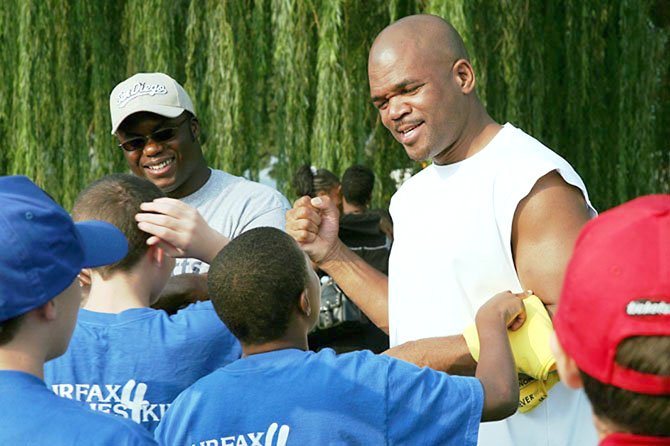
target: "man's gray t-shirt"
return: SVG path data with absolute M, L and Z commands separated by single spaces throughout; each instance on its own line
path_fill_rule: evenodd
M 227 238 L 231 239 L 252 228 L 268 226 L 285 230 L 285 213 L 290 207 L 288 200 L 280 193 L 270 187 L 218 170 L 212 169 L 210 177 L 203 187 L 192 194 L 180 200 L 196 208 L 209 225 Z M 203 273 L 208 271 L 210 265 L 196 258 L 177 259 L 173 274 L 177 275 L 187 273 Z

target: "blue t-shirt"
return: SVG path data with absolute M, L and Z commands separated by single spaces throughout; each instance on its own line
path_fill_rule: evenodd
M 85 401 L 93 409 L 129 418 L 153 431 L 169 406 L 179 393 L 202 377 L 240 357 L 241 349 L 238 341 L 221 321 L 209 301 L 196 303 L 169 317 L 165 311 L 148 308 L 130 309 L 117 314 L 92 312 L 82 308 L 68 351 L 62 356 L 45 364 L 45 382 L 59 396 Z
M 156 430 L 155 436 L 161 445 L 205 445 L 212 446 L 261 444 L 266 446 L 323 445 L 419 445 L 464 446 L 476 444 L 483 405 L 483 388 L 477 378 L 459 377 L 416 366 L 387 356 L 361 351 L 337 355 L 329 348 L 317 353 L 288 348 L 243 358 L 203 378 L 186 390 L 176 399 Z
M 79 403 L 58 397 L 48 390 L 43 381 L 30 374 L 17 371 L 0 371 L 0 445 L 33 446 L 43 445 L 56 446 L 73 446 L 88 445 L 123 446 L 156 445 L 150 433 L 131 422 L 113 416 L 92 411 Z

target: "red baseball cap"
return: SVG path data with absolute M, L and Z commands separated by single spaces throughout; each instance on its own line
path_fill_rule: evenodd
M 582 371 L 601 382 L 638 393 L 657 395 L 670 395 L 670 377 L 638 372 L 616 364 L 617 347 L 624 339 L 636 336 L 670 336 L 670 195 L 651 195 L 638 198 L 605 212 L 586 224 L 577 240 L 573 254 L 567 269 L 557 312 L 553 321 L 557 336 L 562 347 Z M 667 351 L 658 355 L 668 355 Z

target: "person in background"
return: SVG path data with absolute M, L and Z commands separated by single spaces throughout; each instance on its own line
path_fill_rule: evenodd
M 364 165 L 353 165 L 346 169 L 342 177 L 342 214 L 340 218 L 339 238 L 348 246 L 355 246 L 356 233 L 369 234 L 366 240 L 360 240 L 365 246 L 379 246 L 381 241 L 378 234 L 383 233 L 388 240 L 386 244 L 388 249 L 393 239 L 393 224 L 387 209 L 369 209 L 375 182 L 375 176 L 373 171 Z M 378 269 L 387 275 L 388 265 L 380 267 L 372 263 Z M 347 242 L 353 238 L 352 243 Z
M 317 169 L 307 164 L 298 167 L 292 179 L 292 187 L 297 196 L 308 196 L 313 197 L 328 196 L 339 209 L 342 205 L 341 186 L 339 178 L 332 172 L 326 169 Z
M 77 446 L 82 444 L 112 446 L 120 445 L 137 446 L 156 444 L 149 433 L 134 423 L 112 415 L 95 412 L 73 401 L 58 397 L 44 385 L 44 362 L 62 355 L 66 351 L 74 328 L 82 295 L 77 276 L 82 268 L 101 267 L 121 260 L 127 253 L 127 243 L 122 232 L 109 223 L 97 221 L 85 221 L 74 223 L 68 213 L 26 176 L 0 177 L 0 242 L 3 247 L 0 253 L 0 445 L 32 445 Z

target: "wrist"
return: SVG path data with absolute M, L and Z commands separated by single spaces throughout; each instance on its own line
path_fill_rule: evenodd
M 229 243 L 229 239 L 218 232 L 212 229 L 211 236 L 207 238 L 206 251 L 203 256 L 200 260 L 202 260 L 208 263 L 211 263 L 219 252 Z
M 346 259 L 346 253 L 347 249 L 345 245 L 338 239 L 336 241 L 330 248 L 326 253 L 320 260 L 315 262 L 320 269 L 326 272 L 333 271 L 331 270 L 338 267 L 336 266 Z
M 476 314 L 475 318 L 475 322 L 478 333 L 483 329 L 491 329 L 489 330 L 507 329 L 507 325 L 506 321 L 505 316 L 502 312 L 481 312 L 481 311 Z

